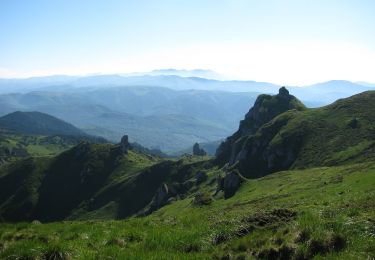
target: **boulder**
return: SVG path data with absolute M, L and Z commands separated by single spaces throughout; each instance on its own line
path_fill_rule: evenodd
M 238 172 L 239 171 L 232 171 L 228 173 L 226 173 L 224 177 L 220 176 L 218 176 L 217 181 L 217 192 L 222 191 L 224 191 L 224 196 L 225 198 L 229 198 L 233 196 L 240 186 L 243 181 L 243 179 Z

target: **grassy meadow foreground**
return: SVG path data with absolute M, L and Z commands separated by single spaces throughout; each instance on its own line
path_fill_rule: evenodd
M 203 259 L 207 258 L 228 259 L 253 259 L 257 258 L 274 259 L 302 259 L 328 257 L 332 259 L 372 259 L 375 255 L 375 163 L 365 163 L 336 167 L 329 167 L 280 172 L 255 180 L 248 180 L 231 199 L 224 200 L 219 193 L 214 198 L 209 195 L 215 188 L 213 179 L 217 172 L 211 171 L 208 179 L 200 185 L 201 193 L 173 203 L 146 217 L 117 220 L 67 221 L 42 224 L 37 221 L 30 223 L 2 224 L 0 228 L 0 258 L 5 259 L 187 259 Z

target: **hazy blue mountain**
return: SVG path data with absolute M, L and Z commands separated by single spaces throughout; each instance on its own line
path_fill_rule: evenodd
M 185 71 L 170 69 L 150 72 L 150 75 L 94 75 L 82 77 L 57 76 L 22 79 L 0 80 L 0 93 L 7 93 L 0 95 L 0 116 L 16 111 L 38 111 L 50 114 L 71 123 L 93 135 L 99 135 L 117 143 L 123 134 L 128 134 L 131 139 L 149 148 L 159 148 L 166 152 L 176 152 L 186 149 L 196 142 L 210 142 L 223 138 L 235 130 L 241 118 L 253 104 L 258 93 L 276 94 L 280 87 L 274 84 L 251 81 L 224 81 L 195 77 L 184 77 L 180 75 L 202 74 L 210 72 L 201 70 Z M 363 91 L 375 89 L 370 85 L 364 85 L 347 81 L 339 81 L 335 80 L 304 87 L 288 87 L 290 93 L 300 99 L 309 107 L 319 107 L 330 103 L 339 98 L 344 98 Z
M 358 84 L 369 87 L 375 88 L 375 83 L 371 83 L 362 81 L 358 82 L 355 82 Z
M 209 142 L 223 138 L 235 130 L 241 115 L 247 111 L 248 107 L 252 105 L 257 95 L 256 93 L 233 93 L 214 91 L 201 91 L 195 90 L 177 91 L 165 88 L 147 87 L 118 87 L 114 88 L 100 88 L 92 90 L 61 93 L 59 92 L 46 92 L 40 91 L 21 94 L 8 94 L 0 95 L 0 112 L 4 114 L 19 110 L 28 111 L 38 111 L 50 114 L 73 124 L 90 134 L 102 136 L 117 143 L 123 134 L 128 134 L 131 140 L 149 148 L 159 148 L 167 152 L 178 151 L 190 146 L 196 142 Z
M 200 70 L 187 71 L 183 70 L 168 69 L 142 73 L 137 73 L 125 75 L 95 75 L 78 77 L 76 76 L 61 76 L 39 77 L 24 79 L 0 79 L 0 93 L 24 93 L 32 91 L 73 92 L 83 92 L 96 90 L 100 89 L 105 90 L 111 88 L 127 87 L 148 88 L 168 88 L 172 90 L 203 90 L 233 92 L 256 92 L 261 93 L 276 94 L 280 86 L 265 82 L 228 80 L 224 81 L 220 80 L 208 79 L 210 71 Z M 291 93 L 299 98 L 308 106 L 316 107 L 328 104 L 339 98 L 342 98 L 368 90 L 374 90 L 375 86 L 369 83 L 354 83 L 349 81 L 339 80 L 334 80 L 307 86 L 298 87 L 296 86 L 287 86 Z M 193 77 L 187 77 L 191 75 L 196 75 Z M 141 88 L 140 92 L 144 91 Z
M 248 92 L 277 91 L 277 86 L 270 83 L 251 81 L 222 81 L 209 79 L 198 77 L 184 77 L 176 75 L 170 75 L 166 74 L 154 75 L 135 75 L 131 76 L 111 75 L 96 75 L 79 77 L 73 76 L 61 76 L 39 77 L 24 79 L 0 79 L 0 93 L 8 93 L 23 92 L 39 90 L 47 90 L 54 91 L 62 88 L 67 89 L 85 87 L 89 87 L 93 88 L 97 87 L 101 87 L 136 86 L 166 87 L 176 90 L 186 90 L 190 89 L 203 90 L 215 90 L 235 92 Z
M 196 77 L 209 79 L 220 80 L 225 80 L 226 78 L 225 76 L 211 70 L 198 69 L 190 70 L 181 70 L 170 68 L 172 69 L 164 69 L 154 70 L 150 72 L 142 73 L 145 75 L 154 75 L 152 76 L 159 75 L 171 75 L 183 77 Z
M 307 106 L 314 107 L 325 105 L 333 102 L 338 99 L 347 97 L 369 90 L 375 90 L 375 87 L 366 86 L 348 81 L 342 80 L 334 80 L 303 87 L 296 87 L 288 88 L 292 94 L 296 96 L 304 102 Z
M 79 77 L 74 76 L 56 75 L 55 76 L 37 77 L 17 79 L 0 79 L 0 93 L 12 93 L 27 92 L 42 89 L 47 87 L 52 88 L 55 86 L 65 86 L 69 83 L 73 82 L 73 81 Z

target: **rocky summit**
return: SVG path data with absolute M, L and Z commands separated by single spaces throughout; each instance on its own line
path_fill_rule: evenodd
M 306 109 L 302 102 L 292 95 L 290 95 L 288 90 L 284 87 L 281 87 L 277 95 L 269 95 L 265 94 L 258 96 L 254 105 L 245 116 L 245 117 L 240 123 L 238 131 L 224 141 L 219 147 L 216 154 L 218 163 L 222 165 L 226 163 L 233 164 L 244 156 L 241 145 L 242 145 L 241 138 L 255 134 L 259 128 L 280 114 L 289 110 L 293 109 L 301 111 Z
M 248 178 L 258 178 L 274 172 L 292 169 L 311 167 L 336 165 L 341 163 L 362 160 L 374 153 L 373 144 L 374 136 L 371 121 L 374 115 L 371 103 L 375 96 L 375 92 L 365 92 L 346 99 L 339 100 L 328 106 L 316 109 L 308 109 L 296 98 L 288 93 L 285 88 L 281 88 L 278 95 L 273 96 L 265 95 L 260 95 L 253 107 L 241 122 L 238 131 L 221 144 L 217 151 L 216 163 L 237 169 L 244 176 Z

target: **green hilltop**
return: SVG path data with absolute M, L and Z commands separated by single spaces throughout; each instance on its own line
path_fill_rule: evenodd
M 4 222 L 0 227 L 0 258 L 19 259 L 285 259 L 372 259 L 375 255 L 375 178 L 374 139 L 375 92 L 365 92 L 318 109 L 308 109 L 283 87 L 277 96 L 261 95 L 240 125 L 239 130 L 219 147 L 216 157 L 204 156 L 184 156 L 172 160 L 146 154 L 130 145 L 125 137 L 119 144 L 104 144 L 83 142 L 55 156 L 30 157 L 0 166 L 0 217 Z
M 31 157 L 42 157 L 55 156 L 64 151 L 78 144 L 82 141 L 86 141 L 96 143 L 106 143 L 107 141 L 100 137 L 90 136 L 74 126 L 62 120 L 44 113 L 36 112 L 17 112 L 8 114 L 0 118 L 0 165 L 9 162 L 15 161 L 19 159 Z
M 375 118 L 375 110 L 373 106 L 375 99 L 375 91 L 369 91 L 345 99 L 339 100 L 330 105 L 321 108 L 307 109 L 300 105 L 289 104 L 290 110 L 285 109 L 278 109 L 279 113 L 274 112 L 276 116 L 255 129 L 247 130 L 245 125 L 253 123 L 255 118 L 261 121 L 265 117 L 260 113 L 249 112 L 253 117 L 247 117 L 242 121 L 238 132 L 221 145 L 218 151 L 217 161 L 221 164 L 227 163 L 233 168 L 237 168 L 245 177 L 254 178 L 259 177 L 282 170 L 308 168 L 322 166 L 333 166 L 345 163 L 371 161 L 374 154 L 375 135 L 373 118 Z M 262 104 L 258 108 L 258 112 L 269 109 Z M 296 100 L 293 96 L 289 96 L 290 100 Z M 254 109 L 258 106 L 256 102 Z
M 16 133 L 28 134 L 45 135 L 64 135 L 79 136 L 83 136 L 88 135 L 74 126 L 64 121 L 57 118 L 44 113 L 36 112 L 24 112 L 18 111 L 6 115 L 0 118 L 0 128 L 6 129 Z

